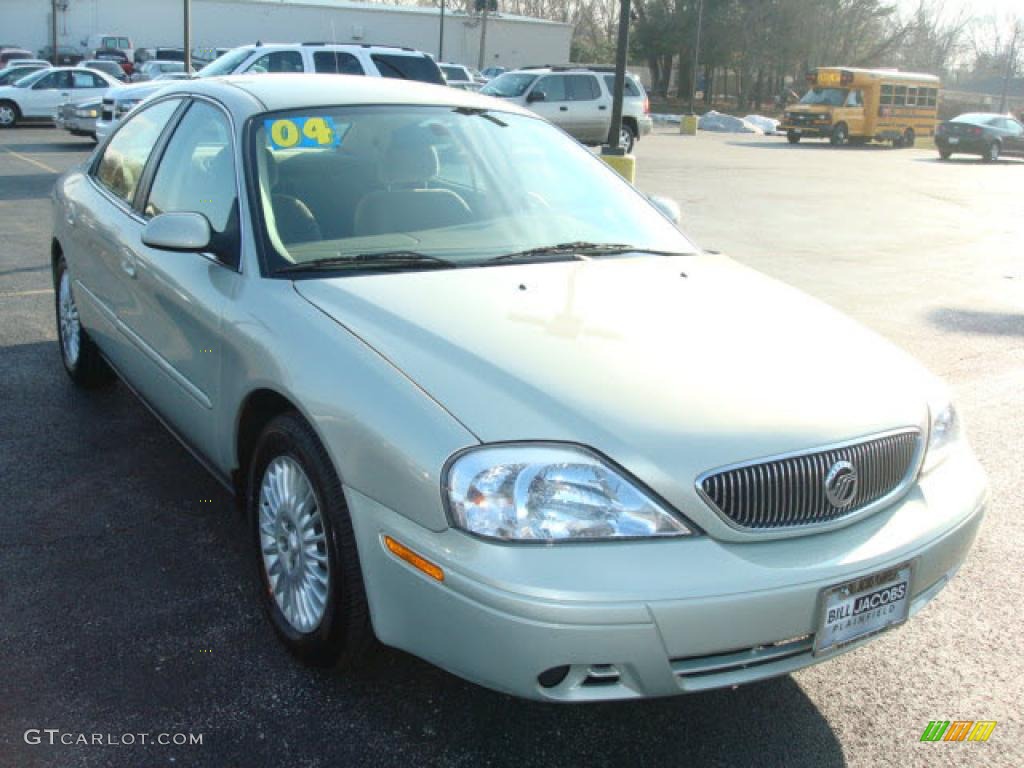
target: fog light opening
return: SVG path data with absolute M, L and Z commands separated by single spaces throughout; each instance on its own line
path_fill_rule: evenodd
M 570 665 L 563 665 L 561 666 L 553 667 L 539 674 L 537 678 L 539 684 L 545 688 L 551 688 L 555 687 L 564 681 L 570 670 Z

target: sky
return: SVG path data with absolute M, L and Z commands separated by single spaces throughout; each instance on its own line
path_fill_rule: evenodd
M 954 15 L 962 9 L 966 10 L 973 18 L 980 18 L 991 16 L 1001 19 L 1015 13 L 1019 16 L 1024 17 L 1024 0 L 932 0 L 937 4 L 945 5 L 947 15 Z M 919 4 L 919 0 L 898 0 L 902 10 L 911 10 Z

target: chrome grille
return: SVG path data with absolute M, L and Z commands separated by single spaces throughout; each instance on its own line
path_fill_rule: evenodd
M 824 523 L 851 515 L 902 489 L 910 479 L 920 444 L 919 430 L 906 430 L 863 441 L 805 454 L 790 456 L 716 471 L 700 478 L 697 485 L 716 510 L 735 526 L 748 529 L 775 529 Z M 857 487 L 853 500 L 843 506 L 836 506 L 826 496 L 826 477 L 833 466 L 842 461 L 850 462 L 857 471 Z

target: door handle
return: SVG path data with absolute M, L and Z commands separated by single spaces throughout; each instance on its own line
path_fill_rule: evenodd
M 605 105 L 601 105 L 597 108 L 599 108 L 599 110 L 606 110 L 607 108 L 607 106 Z
M 563 106 L 559 107 L 560 111 L 568 111 L 568 107 L 566 106 Z
M 128 276 L 134 279 L 137 275 L 136 266 L 133 258 L 123 254 L 121 261 L 121 268 Z

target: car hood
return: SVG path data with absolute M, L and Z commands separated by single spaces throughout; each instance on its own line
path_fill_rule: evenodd
M 295 282 L 297 292 L 378 351 L 484 442 L 527 440 L 565 441 L 589 446 L 618 462 L 710 533 L 715 529 L 723 538 L 742 538 L 710 512 L 695 491 L 696 478 L 703 472 L 737 462 L 813 448 L 902 427 L 927 428 L 926 392 L 936 381 L 903 352 L 822 303 L 720 255 L 641 257 L 303 280 Z

